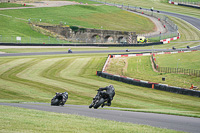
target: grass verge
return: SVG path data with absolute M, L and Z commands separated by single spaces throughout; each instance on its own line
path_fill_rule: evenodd
M 0 4 L 0 8 L 4 8 L 17 7 L 24 7 L 24 5 L 23 4 L 9 3 L 3 2 L 1 3 Z M 32 7 L 30 5 L 26 5 L 28 7 Z
M 178 133 L 178 131 L 171 130 L 158 128 L 144 125 L 139 125 L 119 122 L 99 119 L 75 115 L 56 113 L 40 111 L 20 108 L 14 107 L 0 106 L 0 118 L 1 116 L 0 132 L 44 132 L 42 133 L 50 132 L 54 133 L 55 132 L 68 132 L 72 133 L 77 132 L 82 132 L 84 133 L 94 131 L 98 133 L 106 132 L 117 133 L 125 132 L 129 133 L 133 132 L 137 133 L 142 132 L 149 132 L 170 133 Z

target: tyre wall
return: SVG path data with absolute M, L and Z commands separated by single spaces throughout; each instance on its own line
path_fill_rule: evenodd
M 147 56 L 152 54 L 150 53 L 142 53 L 140 54 L 133 54 L 115 55 L 108 55 L 108 57 L 106 61 L 102 70 L 103 71 L 98 71 L 97 70 L 96 75 L 104 78 L 121 82 L 138 86 L 140 86 L 155 89 L 159 90 L 166 91 L 179 94 L 187 95 L 191 96 L 200 97 L 200 91 L 195 90 L 191 90 L 183 88 L 173 86 L 169 86 L 165 84 L 156 83 L 140 80 L 127 77 L 123 76 L 110 74 L 106 72 L 106 68 L 110 59 L 110 58 L 121 57 L 139 56 Z M 156 53 L 159 54 L 167 54 L 180 53 L 181 52 L 163 52 L 161 53 Z M 190 51 L 185 51 L 186 52 L 192 52 Z M 182 50 L 181 53 L 184 52 Z
M 187 95 L 191 96 L 200 97 L 200 91 L 185 89 L 183 88 L 170 86 L 162 84 L 149 82 L 135 79 L 121 76 L 115 75 L 114 75 L 100 71 L 97 71 L 97 76 L 98 76 L 108 79 L 117 81 L 125 83 L 134 85 L 139 86 L 155 89 L 159 90 L 166 91 L 179 94 Z

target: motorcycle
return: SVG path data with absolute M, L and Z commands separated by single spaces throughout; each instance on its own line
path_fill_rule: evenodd
M 176 50 L 176 48 L 174 47 L 171 48 L 174 50 Z
M 62 93 L 56 93 L 56 94 L 51 100 L 51 106 L 61 106 L 59 105 L 63 106 L 66 102 L 68 98 L 68 93 L 66 92 Z
M 109 95 L 105 93 L 101 93 L 101 91 L 99 90 L 97 90 L 98 92 L 96 96 L 94 97 L 92 102 L 89 106 L 89 108 L 95 107 L 93 108 L 96 109 L 103 104 L 108 101 Z
M 68 53 L 72 53 L 72 50 L 70 49 L 69 48 Z

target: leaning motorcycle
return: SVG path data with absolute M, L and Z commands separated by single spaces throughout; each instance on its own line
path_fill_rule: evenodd
M 66 102 L 68 98 L 68 93 L 66 92 L 62 93 L 56 93 L 56 94 L 51 100 L 51 106 L 61 106 L 59 105 L 63 106 Z
M 70 49 L 69 48 L 68 53 L 72 53 L 72 50 Z
M 92 102 L 89 106 L 89 108 L 95 107 L 93 108 L 96 109 L 103 104 L 108 101 L 109 95 L 105 93 L 101 93 L 101 91 L 99 90 L 97 90 L 98 92 L 96 96 L 94 97 Z

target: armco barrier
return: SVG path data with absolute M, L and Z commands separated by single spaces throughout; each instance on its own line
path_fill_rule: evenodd
M 0 43 L 0 45 L 7 46 L 92 46 L 107 47 L 127 47 L 132 46 L 141 47 L 146 46 L 159 45 L 164 43 L 162 42 L 155 42 L 153 43 L 146 43 L 140 44 L 142 43 L 138 44 L 95 44 L 97 43 L 93 44 L 77 44 L 79 43 L 75 44 L 39 44 L 31 43 L 33 44 L 25 43 Z
M 96 72 L 97 76 L 98 76 L 112 80 L 113 80 L 126 83 L 128 84 L 132 84 L 133 85 L 145 87 L 159 90 L 166 91 L 179 94 L 187 95 L 191 96 L 200 97 L 200 91 L 195 90 L 191 90 L 183 88 L 178 87 L 170 86 L 163 84 L 158 83 L 154 83 L 146 81 L 135 79 L 123 76 L 115 75 L 107 73 L 105 67 L 106 67 L 108 62 L 109 62 L 110 58 L 120 57 L 124 57 L 124 56 L 128 57 L 133 56 L 142 56 L 151 55 L 151 53 L 142 53 L 140 54 L 134 54 L 118 55 L 108 55 L 108 59 L 107 59 L 102 71 L 98 71 Z M 164 53 L 159 53 L 161 54 L 165 54 Z M 168 54 L 169 53 L 165 53 L 166 54 Z
M 180 38 L 180 33 L 178 37 L 169 38 L 161 40 L 159 41 L 162 42 L 164 43 L 162 44 L 170 43 L 170 41 L 176 40 Z

